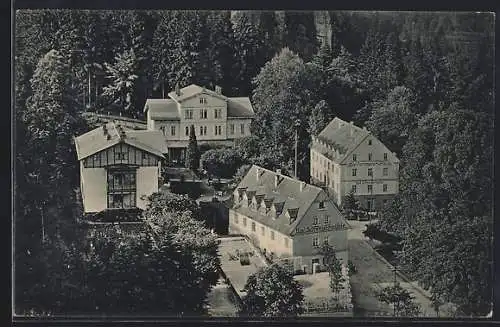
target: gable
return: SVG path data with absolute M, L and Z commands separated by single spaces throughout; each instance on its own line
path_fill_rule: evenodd
M 372 157 L 371 161 L 384 161 L 384 153 L 387 153 L 387 159 L 388 163 L 396 163 L 400 160 L 381 142 L 377 138 L 371 134 L 368 134 L 364 139 L 347 154 L 341 163 L 344 164 L 354 164 L 353 158 L 353 154 L 356 154 L 356 162 L 364 162 L 369 161 L 368 155 L 370 152 Z
M 200 107 L 198 108 L 211 107 L 225 107 L 226 103 L 225 99 L 221 98 L 221 96 L 216 96 L 205 91 L 204 91 L 190 97 L 182 100 L 181 105 L 183 108 Z M 204 101 L 202 104 L 202 100 L 206 100 L 206 104 Z
M 344 230 L 348 228 L 348 224 L 338 209 L 328 197 L 325 192 L 321 192 L 314 201 L 295 228 L 295 233 L 309 233 L 329 231 L 333 231 Z M 323 202 L 324 207 L 322 210 L 319 206 L 320 202 Z M 317 219 L 317 224 L 313 224 L 316 217 Z M 328 217 L 328 222 L 326 222 L 325 217 Z
M 83 164 L 85 168 L 91 168 L 106 167 L 114 165 L 123 165 L 146 166 L 157 166 L 159 160 L 157 156 L 141 149 L 124 143 L 119 143 L 106 149 L 105 149 L 83 159 Z

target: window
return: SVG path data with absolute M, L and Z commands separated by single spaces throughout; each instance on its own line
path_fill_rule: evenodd
M 148 154 L 145 152 L 143 152 L 142 155 L 142 159 L 144 160 L 148 159 Z
M 203 127 L 204 135 L 207 135 L 207 126 L 205 126 Z
M 313 247 L 319 247 L 319 239 L 316 235 L 314 238 L 313 236 L 312 243 Z
M 324 201 L 320 201 L 318 206 L 320 210 L 321 209 L 324 209 L 325 208 L 324 203 Z
M 323 243 L 327 245 L 329 244 L 329 240 L 328 237 L 329 236 L 325 237 Z
M 207 103 L 207 99 L 204 97 L 200 97 L 199 100 L 200 100 L 200 104 L 206 104 Z
M 200 126 L 200 133 L 198 134 L 203 135 L 203 126 Z
M 185 135 L 188 136 L 189 136 L 189 126 L 186 126 L 185 129 Z
M 330 170 L 330 162 L 328 162 L 328 170 Z
M 274 240 L 275 238 L 274 230 L 273 232 L 272 230 L 270 234 L 271 236 L 271 240 Z
M 327 225 L 329 224 L 329 217 L 330 216 L 326 215 L 324 217 L 324 224 Z
M 357 188 L 356 185 L 352 185 L 352 192 L 355 193 L 356 193 Z
M 247 220 L 245 216 L 243 219 L 243 226 L 246 227 L 247 225 Z
M 368 176 L 373 176 L 373 169 L 372 168 L 368 168 Z
M 185 113 L 184 118 L 187 119 L 193 119 L 193 110 L 189 109 L 184 111 L 186 112 Z
M 387 152 L 386 154 L 385 152 L 383 156 L 385 161 L 388 160 Z
M 368 185 L 368 192 L 370 192 L 370 194 L 373 190 L 373 185 Z
M 265 227 L 263 226 L 261 226 L 261 233 L 263 237 L 265 234 Z
M 251 227 L 253 232 L 257 231 L 256 230 L 256 226 L 255 222 L 252 222 Z
M 372 145 L 372 140 L 370 140 L 372 139 L 368 140 L 368 145 Z
M 245 126 L 246 125 L 242 124 L 240 126 L 240 131 L 242 135 L 245 134 Z
M 352 168 L 352 176 L 356 176 L 357 170 L 355 167 L 353 170 Z
M 115 160 L 120 161 L 124 160 L 128 160 L 128 152 L 114 152 L 114 154 Z
M 108 208 L 134 208 L 136 205 L 136 170 L 108 170 L 107 178 L 107 182 Z
M 368 199 L 367 202 L 367 208 L 369 211 L 373 209 L 373 201 L 372 199 Z
M 176 130 L 175 126 L 171 126 L 171 135 L 174 136 L 175 136 Z
M 383 184 L 383 192 L 387 192 L 387 184 Z
M 383 206 L 386 206 L 387 202 L 387 200 L 385 199 L 381 202 L 383 202 Z
M 161 126 L 160 129 L 162 132 L 165 137 L 166 132 L 165 134 L 165 126 Z
M 229 132 L 232 136 L 233 135 L 235 131 L 235 127 L 234 124 L 230 124 L 229 127 Z
M 286 237 L 284 237 L 284 244 L 287 249 L 289 246 L 288 238 Z
M 214 117 L 215 119 L 219 119 L 222 118 L 221 111 L 221 109 L 214 109 Z
M 222 135 L 222 126 L 214 126 L 215 135 Z
M 318 225 L 318 217 L 313 217 L 313 221 L 312 225 L 314 226 Z
M 352 160 L 355 161 L 357 161 L 357 155 L 355 154 L 352 155 Z
M 383 168 L 383 176 L 387 176 L 388 174 L 388 168 Z
M 370 153 L 368 153 L 368 160 L 371 161 L 372 159 L 372 154 Z
M 207 109 L 202 109 L 200 112 L 200 119 L 207 119 Z

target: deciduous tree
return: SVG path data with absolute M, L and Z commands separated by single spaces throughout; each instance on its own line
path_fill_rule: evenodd
M 246 294 L 243 300 L 242 314 L 251 317 L 295 317 L 303 312 L 303 301 L 302 286 L 295 280 L 290 270 L 279 264 L 272 264 L 272 265 L 262 268 L 257 272 L 249 277 L 244 289 Z

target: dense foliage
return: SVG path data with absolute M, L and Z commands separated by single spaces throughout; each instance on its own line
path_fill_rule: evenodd
M 236 151 L 232 148 L 221 148 L 219 149 L 212 149 L 207 151 L 202 154 L 201 159 L 201 164 L 204 169 L 212 176 L 220 178 L 229 178 L 233 176 L 236 172 L 239 167 L 243 164 L 243 160 L 240 155 L 238 151 Z
M 357 12 L 330 11 L 331 46 L 320 46 L 316 40 L 317 24 L 312 13 L 237 11 L 150 11 L 20 10 L 15 15 L 15 54 L 16 184 L 16 218 L 15 222 L 16 286 L 16 303 L 43 311 L 59 288 L 49 274 L 65 274 L 63 268 L 49 267 L 56 258 L 72 259 L 71 244 L 79 239 L 73 235 L 76 212 L 74 190 L 78 185 L 78 174 L 72 137 L 88 129 L 78 115 L 84 111 L 112 111 L 132 116 L 141 114 L 146 98 L 163 97 L 178 84 L 182 87 L 194 82 L 206 87 L 222 86 L 223 93 L 230 96 L 250 96 L 256 113 L 251 135 L 237 143 L 238 153 L 242 160 L 228 170 L 231 175 L 244 163 L 261 165 L 272 170 L 279 168 L 292 176 L 295 162 L 295 130 L 298 137 L 298 178 L 308 181 L 310 133 L 317 133 L 335 116 L 367 127 L 400 158 L 400 194 L 386 206 L 381 216 L 381 228 L 402 238 L 402 269 L 430 288 L 436 301 L 456 303 L 462 313 L 476 315 L 490 311 L 492 281 L 492 200 L 494 15 L 477 13 Z M 130 250 L 148 244 L 144 239 L 126 246 Z
M 302 287 L 298 281 L 294 280 L 293 275 L 290 270 L 282 265 L 276 263 L 262 268 L 254 274 L 249 276 L 244 289 L 247 294 L 243 297 L 242 315 L 253 317 L 295 317 L 303 312 L 303 300 Z

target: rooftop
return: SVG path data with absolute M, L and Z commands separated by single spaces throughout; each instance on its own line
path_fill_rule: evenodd
M 253 165 L 236 189 L 246 192 L 247 196 L 251 197 L 260 195 L 264 199 L 268 199 L 270 203 L 282 211 L 275 219 L 269 215 L 242 205 L 241 201 L 234 204 L 233 209 L 265 225 L 286 235 L 291 235 L 304 216 L 318 196 L 323 190 L 320 188 L 281 174 Z M 295 221 L 290 224 L 290 220 L 287 216 L 288 210 L 297 212 Z M 275 185 L 275 178 L 278 178 L 278 186 Z
M 114 122 L 109 122 L 101 126 L 79 136 L 75 138 L 75 143 L 78 160 L 81 160 L 89 156 L 113 146 L 121 142 L 125 143 L 163 158 L 166 151 L 166 145 L 163 136 L 160 131 L 138 130 L 133 130 L 125 128 Z
M 178 103 L 189 98 L 202 93 L 217 97 L 226 101 L 227 103 L 227 114 L 228 118 L 252 118 L 255 114 L 252 105 L 248 97 L 227 97 L 214 91 L 192 84 L 179 90 L 180 95 L 177 95 L 174 90 L 168 94 L 170 98 L 166 99 L 147 99 L 144 108 L 144 112 L 149 110 L 151 119 L 158 120 L 180 120 L 180 117 Z
M 338 118 L 335 118 L 323 129 L 317 137 L 313 138 L 313 148 L 326 155 L 336 162 L 341 162 L 348 154 L 351 151 L 358 146 L 361 141 L 371 133 L 364 128 L 361 128 L 355 125 L 351 122 L 346 122 Z

